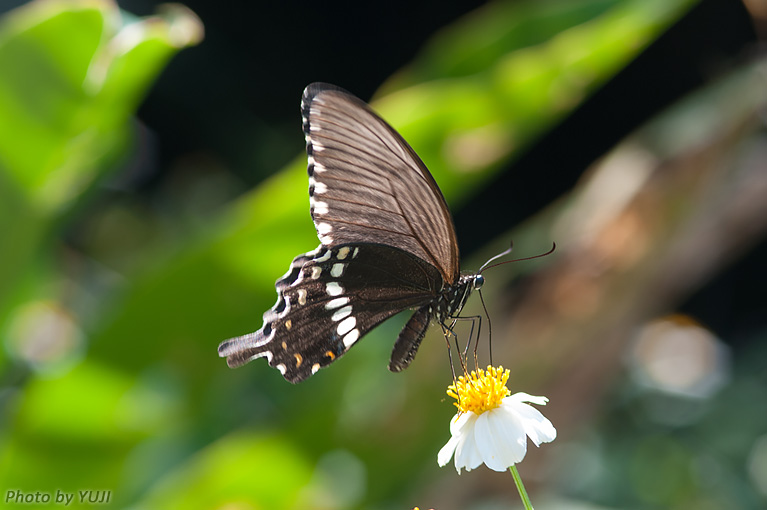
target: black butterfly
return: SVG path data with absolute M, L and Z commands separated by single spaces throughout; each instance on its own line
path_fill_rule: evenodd
M 417 309 L 399 335 L 392 352 L 389 369 L 397 373 L 406 368 L 413 359 L 432 319 L 449 329 L 446 321 L 456 319 L 472 290 L 480 288 L 484 280 L 480 274 L 461 274 L 455 229 L 445 199 L 429 171 L 407 142 L 365 103 L 339 87 L 316 82 L 305 89 L 302 100 L 303 129 L 306 137 L 311 213 L 321 244 L 316 250 L 296 257 L 285 275 L 276 282 L 278 301 L 264 316 L 261 330 L 222 342 L 218 352 L 232 368 L 263 356 L 291 382 L 300 382 L 343 355 L 358 340 L 381 322 L 406 309 Z

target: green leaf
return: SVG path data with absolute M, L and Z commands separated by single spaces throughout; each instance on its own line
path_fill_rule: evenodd
M 284 509 L 295 508 L 299 495 L 299 489 L 307 485 L 311 476 L 311 466 L 303 454 L 296 450 L 289 438 L 280 435 L 256 432 L 236 432 L 208 446 L 182 467 L 160 480 L 144 500 L 138 503 L 137 508 L 164 510 L 182 509 L 187 510 L 219 508 L 265 508 Z
M 115 3 L 105 0 L 87 0 L 63 2 L 41 0 L 30 3 L 4 16 L 0 23 L 0 139 L 0 297 L 0 325 L 4 314 L 4 307 L 28 269 L 34 264 L 51 228 L 96 179 L 111 168 L 131 142 L 130 117 L 151 83 L 171 56 L 180 49 L 201 39 L 202 29 L 196 17 L 188 10 L 177 6 L 161 15 L 125 23 Z

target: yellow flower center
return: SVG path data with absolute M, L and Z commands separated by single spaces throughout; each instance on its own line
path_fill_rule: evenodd
M 467 375 L 460 376 L 456 382 L 448 387 L 447 394 L 457 400 L 455 404 L 461 413 L 471 411 L 477 414 L 500 407 L 502 400 L 511 394 L 506 385 L 509 375 L 509 369 L 504 370 L 502 366 L 496 368 L 488 365 L 487 370 L 478 369 Z

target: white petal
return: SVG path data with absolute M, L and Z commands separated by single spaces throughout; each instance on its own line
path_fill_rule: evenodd
M 461 434 L 464 428 L 468 426 L 470 421 L 473 423 L 476 419 L 477 415 L 471 411 L 466 413 L 459 413 L 455 415 L 451 420 L 450 425 L 450 431 L 453 436 Z
M 479 466 L 483 462 L 476 446 L 474 436 L 474 429 L 478 416 L 472 412 L 465 412 L 458 417 L 451 424 L 451 433 L 460 438 L 454 454 L 455 466 L 460 475 L 462 467 L 469 471 Z
M 482 458 L 477 447 L 477 443 L 474 439 L 474 434 L 468 437 L 465 444 L 471 442 L 470 446 L 464 446 L 461 457 L 463 462 L 463 467 L 465 467 L 467 472 L 473 469 L 477 469 L 482 463 Z
M 514 396 L 505 398 L 500 407 L 515 414 L 522 422 L 525 433 L 533 442 L 537 446 L 544 442 L 552 442 L 556 437 L 556 430 L 551 422 L 539 411 L 531 406 L 511 398 Z
M 442 448 L 438 453 L 438 465 L 441 467 L 445 466 L 451 459 L 459 442 L 459 438 L 456 436 L 452 436 L 448 442 Z
M 526 451 L 526 437 L 523 424 L 515 414 L 497 407 L 496 409 L 482 413 L 478 419 L 475 428 L 475 437 L 478 449 L 485 464 L 491 469 L 498 471 L 505 471 L 512 465 L 519 462 L 524 458 Z
M 455 415 L 451 421 L 450 425 L 451 433 L 451 438 L 438 454 L 438 465 L 445 466 L 453 455 L 456 469 L 460 475 L 462 467 L 470 470 L 479 466 L 482 462 L 474 442 L 473 431 L 477 416 L 472 412 Z
M 520 402 L 526 402 L 533 403 L 539 405 L 544 405 L 548 402 L 548 398 L 544 396 L 534 396 L 523 392 L 519 392 L 505 398 L 504 400 L 509 399 Z
M 462 467 L 469 471 L 478 467 L 483 461 L 480 453 L 477 447 L 474 435 L 474 424 L 477 420 L 472 420 L 471 426 L 458 445 L 455 454 L 455 465 L 459 475 Z
M 451 437 L 444 447 L 438 452 L 438 465 L 442 467 L 447 464 L 452 457 L 458 445 L 463 441 L 464 437 L 461 430 L 462 429 L 467 417 L 458 413 L 450 420 L 450 429 Z

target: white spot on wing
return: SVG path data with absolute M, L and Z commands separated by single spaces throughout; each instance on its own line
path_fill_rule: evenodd
M 344 336 L 343 341 L 344 344 L 347 349 L 353 345 L 359 338 L 360 334 L 358 329 L 354 329 Z
M 262 357 L 266 357 L 268 362 L 270 363 L 273 356 L 272 352 L 270 351 L 263 351 L 249 358 L 248 361 L 249 362 Z
M 348 317 L 338 324 L 337 333 L 342 336 L 354 329 L 356 325 L 356 318 L 353 316 Z
M 332 226 L 327 223 L 323 222 L 318 224 L 317 225 L 317 230 L 320 235 L 324 235 L 329 233 L 332 229 Z
M 314 210 L 313 210 L 315 214 L 327 214 L 328 212 L 328 204 L 325 202 L 318 201 L 314 203 Z
M 343 287 L 339 284 L 336 282 L 331 282 L 326 285 L 326 291 L 328 295 L 333 296 L 337 296 L 343 293 L 344 291 Z
M 298 292 L 298 301 L 299 305 L 304 305 L 306 304 L 307 292 L 305 289 L 299 289 Z
M 312 367 L 311 372 L 312 370 L 312 374 L 314 374 L 320 369 L 320 365 L 319 363 L 315 363 Z
M 323 250 L 323 247 L 321 245 L 319 246 L 310 252 L 308 252 L 304 255 L 311 258 L 315 257 L 317 253 L 319 253 L 322 248 Z
M 315 266 L 310 269 L 312 269 L 311 278 L 315 280 L 319 278 L 321 274 L 322 270 L 320 266 Z
M 314 193 L 317 194 L 322 194 L 326 192 L 327 190 L 327 185 L 324 183 L 315 181 L 314 184 Z
M 300 271 L 298 276 L 294 282 L 290 284 L 290 287 L 294 287 L 298 285 L 303 281 L 304 277 L 304 270 Z
M 355 247 L 354 251 L 352 255 L 352 258 L 356 258 L 358 254 L 359 250 L 359 247 Z
M 346 306 L 333 313 L 331 318 L 335 323 L 345 318 L 351 314 L 352 310 L 352 306 Z
M 348 255 L 350 251 L 350 248 L 346 247 L 341 247 L 343 248 L 340 248 L 337 254 L 337 258 L 340 260 L 344 260 Z
M 282 373 L 280 374 L 285 375 L 286 371 L 286 366 L 283 364 L 279 364 L 275 367 Z
M 331 268 L 330 275 L 337 278 L 342 275 L 343 272 L 345 267 L 345 264 L 341 263 L 335 263 Z
M 320 263 L 318 262 L 323 262 L 328 260 L 331 258 L 332 254 L 330 250 L 328 250 L 320 257 L 315 259 L 315 262 Z
M 351 300 L 347 297 L 340 297 L 330 301 L 325 305 L 325 309 L 330 310 L 341 307 L 347 304 Z

